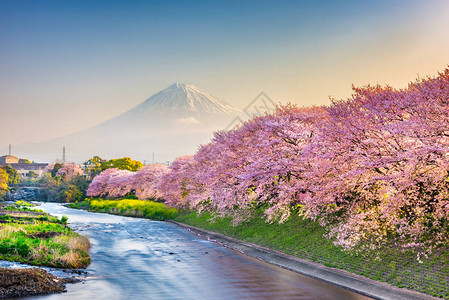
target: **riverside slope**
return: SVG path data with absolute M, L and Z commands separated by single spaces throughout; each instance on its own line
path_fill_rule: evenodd
M 418 292 L 392 286 L 388 284 L 380 282 L 341 270 L 334 268 L 330 268 L 320 264 L 308 261 L 289 255 L 250 243 L 242 241 L 213 232 L 174 221 L 169 221 L 182 227 L 186 228 L 208 240 L 212 240 L 224 246 L 249 256 L 292 271 L 348 289 L 375 299 L 396 300 L 435 300 L 440 299 Z

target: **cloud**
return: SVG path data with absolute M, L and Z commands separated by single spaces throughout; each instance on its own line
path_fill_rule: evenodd
M 184 125 L 188 125 L 199 124 L 200 122 L 200 121 L 193 117 L 187 117 L 189 118 L 184 118 L 176 119 L 175 122 L 177 124 Z

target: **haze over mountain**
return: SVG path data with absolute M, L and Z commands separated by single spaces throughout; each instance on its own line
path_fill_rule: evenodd
M 180 83 L 176 83 L 155 94 L 128 111 L 118 116 L 93 127 L 74 134 L 38 143 L 25 143 L 13 147 L 13 154 L 22 157 L 30 157 L 37 161 L 52 161 L 62 157 L 62 147 L 66 146 L 67 160 L 79 162 L 83 162 L 94 155 L 98 155 L 105 158 L 112 158 L 128 156 L 151 163 L 153 151 L 155 155 L 155 161 L 159 162 L 172 161 L 176 156 L 194 153 L 200 144 L 208 142 L 213 135 L 213 131 L 224 129 L 235 117 L 241 114 L 241 110 L 214 96 L 210 95 L 191 85 Z

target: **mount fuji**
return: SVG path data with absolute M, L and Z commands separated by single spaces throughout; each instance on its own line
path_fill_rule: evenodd
M 203 127 L 207 125 L 211 126 L 216 125 L 225 119 L 228 123 L 229 119 L 241 113 L 241 110 L 234 107 L 222 100 L 214 96 L 208 94 L 202 91 L 195 86 L 181 83 L 176 83 L 153 95 L 140 104 L 125 113 L 102 124 L 99 126 L 109 126 L 118 124 L 125 127 L 129 122 L 134 123 L 142 123 L 143 126 L 149 126 L 152 121 L 157 120 L 159 124 L 168 125 L 192 125 L 196 124 Z M 151 127 L 155 126 L 154 122 Z
M 205 116 L 213 114 L 226 115 L 234 115 L 242 112 L 229 104 L 222 100 L 206 93 L 194 86 L 177 82 L 174 84 L 152 96 L 128 112 L 129 113 L 145 113 L 157 111 L 174 115 L 195 116 Z
M 108 159 L 127 156 L 140 160 L 150 162 L 154 153 L 156 162 L 162 162 L 171 161 L 179 155 L 193 154 L 200 145 L 209 141 L 215 131 L 224 129 L 242 111 L 220 99 L 204 92 L 192 85 L 180 83 L 176 83 L 150 97 L 138 105 L 118 116 L 95 126 L 74 134 L 38 143 L 25 143 L 14 147 L 15 155 L 32 158 L 33 160 L 50 162 L 61 157 L 62 149 L 65 145 L 68 160 L 80 163 L 95 155 Z

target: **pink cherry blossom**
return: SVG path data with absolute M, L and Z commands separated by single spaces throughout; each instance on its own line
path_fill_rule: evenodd
M 94 178 L 87 195 L 117 197 L 133 191 L 141 199 L 163 197 L 169 206 L 211 211 L 218 214 L 232 216 L 236 222 L 246 219 L 254 207 L 263 207 L 268 221 L 284 222 L 294 210 L 305 217 L 318 221 L 329 229 L 329 236 L 335 238 L 335 243 L 349 249 L 359 245 L 374 247 L 383 243 L 386 236 L 394 236 L 397 243 L 406 247 L 431 247 L 447 243 L 449 216 L 449 68 L 436 76 L 420 79 L 401 90 L 379 85 L 355 88 L 351 98 L 344 100 L 333 100 L 329 106 L 315 107 L 279 106 L 273 114 L 255 117 L 233 130 L 216 132 L 210 142 L 201 146 L 193 156 L 178 157 L 168 168 L 160 165 L 151 165 L 135 173 L 109 169 Z
M 73 163 L 64 163 L 62 167 L 60 168 L 56 174 L 57 175 L 61 176 L 66 179 L 68 179 L 74 176 L 81 176 L 85 173 L 84 172 L 80 166 L 80 165 Z

